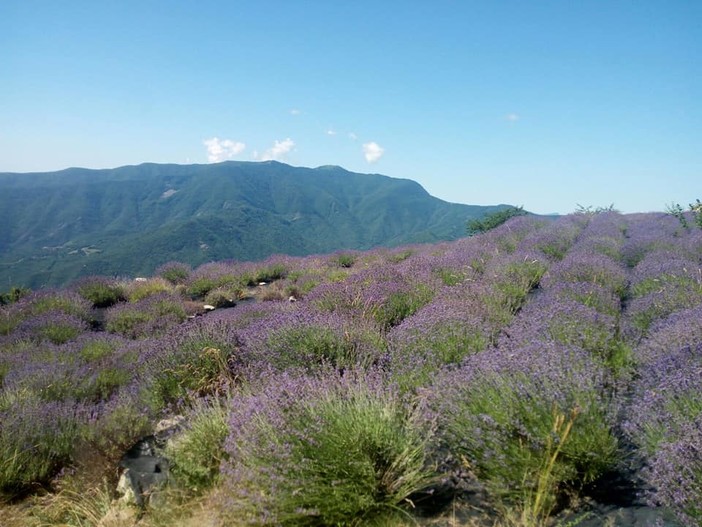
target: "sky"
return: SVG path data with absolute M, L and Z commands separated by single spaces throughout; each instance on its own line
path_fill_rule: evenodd
M 481 205 L 509 203 L 537 213 L 569 213 L 580 207 L 609 207 L 628 213 L 664 210 L 671 202 L 686 205 L 702 195 L 702 1 L 696 0 L 482 0 L 256 0 L 202 1 L 180 0 L 1 0 L 0 5 L 0 172 L 54 171 L 69 167 L 107 168 L 149 162 L 190 164 L 232 160 L 251 161 L 276 160 L 296 166 L 340 165 L 348 170 L 416 180 L 432 195 L 451 202 Z

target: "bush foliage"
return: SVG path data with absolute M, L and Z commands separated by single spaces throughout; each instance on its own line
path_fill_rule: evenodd
M 492 213 L 487 214 L 482 218 L 468 221 L 466 228 L 467 234 L 470 236 L 484 233 L 497 227 L 503 224 L 512 218 L 518 216 L 525 215 L 528 213 L 520 206 L 518 207 L 511 207 Z

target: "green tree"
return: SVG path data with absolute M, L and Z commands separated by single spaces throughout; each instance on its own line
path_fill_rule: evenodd
M 0 294 L 0 305 L 13 303 L 16 302 L 31 292 L 28 288 L 20 287 L 12 287 L 9 292 Z
M 685 211 L 681 205 L 679 204 L 672 203 L 666 207 L 666 213 L 673 215 L 679 220 L 684 229 L 689 229 L 689 224 L 688 219 L 686 216 L 686 212 L 691 213 L 694 222 L 698 227 L 702 228 L 702 203 L 699 198 L 693 203 L 689 204 L 689 210 Z
M 478 219 L 469 220 L 467 223 L 467 234 L 470 236 L 486 232 L 497 227 L 513 217 L 526 215 L 527 213 L 522 206 L 516 207 L 512 206 L 505 209 L 492 213 L 486 215 Z

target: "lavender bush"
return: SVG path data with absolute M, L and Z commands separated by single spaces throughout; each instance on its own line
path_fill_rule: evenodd
M 430 437 L 415 427 L 416 416 L 400 401 L 395 392 L 376 376 L 349 373 L 340 379 L 332 375 L 324 379 L 282 375 L 268 379 L 266 390 L 244 395 L 232 409 L 225 449 L 230 459 L 224 464 L 225 494 L 221 509 L 229 520 L 246 521 L 257 524 L 302 525 L 354 525 L 370 522 L 380 516 L 395 515 L 409 504 L 408 498 L 428 484 L 432 474 L 425 469 L 425 446 Z
M 433 302 L 425 306 L 390 331 L 387 336 L 389 350 L 386 367 L 392 372 L 393 378 L 404 391 L 411 391 L 430 382 L 436 372 L 445 366 L 459 364 L 466 357 L 486 349 L 496 331 L 487 321 L 480 291 L 484 294 L 485 290 L 474 286 L 470 288 L 475 294 L 464 296 L 457 292 L 440 294 Z
M 593 283 L 583 282 L 565 282 L 563 283 L 551 284 L 548 290 L 551 297 L 559 301 L 568 300 L 574 301 L 593 309 L 599 313 L 617 318 L 621 313 L 622 308 L 621 303 L 621 299 L 610 290 L 602 286 Z
M 72 288 L 76 290 L 80 296 L 91 302 L 94 307 L 101 308 L 109 307 L 121 301 L 126 300 L 125 290 L 124 285 L 117 280 L 99 276 L 89 276 L 81 279 L 73 284 Z
M 192 395 L 200 396 L 218 393 L 226 389 L 241 368 L 238 354 L 240 346 L 239 337 L 233 325 L 222 320 L 212 320 L 202 319 L 174 329 L 168 337 L 155 342 L 147 343 L 148 349 L 140 355 L 141 368 L 149 379 L 148 399 L 153 408 L 158 409 L 185 399 Z
M 185 283 L 188 279 L 192 270 L 188 264 L 172 261 L 164 264 L 157 268 L 154 274 L 163 278 L 174 285 L 180 285 Z
M 159 414 L 147 403 L 148 395 L 143 392 L 149 387 L 136 380 L 120 390 L 108 400 L 90 408 L 88 417 L 80 428 L 79 440 L 74 445 L 75 463 L 79 466 L 89 466 L 99 460 L 105 463 L 105 470 L 115 466 L 123 454 L 139 440 L 152 433 L 155 420 Z
M 653 324 L 646 339 L 636 347 L 636 358 L 645 371 L 671 354 L 671 351 L 687 348 L 693 349 L 702 343 L 702 303 L 695 307 L 681 310 Z
M 51 311 L 59 311 L 69 315 L 73 315 L 87 321 L 90 317 L 91 304 L 77 293 L 69 290 L 44 290 L 32 293 L 23 298 L 14 306 L 21 311 L 30 315 L 39 315 Z
M 194 494 L 199 494 L 214 486 L 220 479 L 220 466 L 227 458 L 224 449 L 224 443 L 229 433 L 228 423 L 229 417 L 229 406 L 236 403 L 227 397 L 223 399 L 198 399 L 188 413 L 186 428 L 175 438 L 167 443 L 165 454 L 170 463 L 170 469 L 175 478 L 178 488 Z
M 48 317 L 64 315 L 75 317 L 87 322 L 91 319 L 91 303 L 83 298 L 76 292 L 67 290 L 63 291 L 57 290 L 46 290 L 38 292 L 34 292 L 22 297 L 19 301 L 6 306 L 0 306 L 0 336 L 9 335 L 24 321 L 33 318 L 39 317 L 49 312 L 54 313 Z M 29 325 L 34 324 L 29 321 Z
M 619 374 L 632 365 L 632 350 L 620 337 L 619 332 L 618 317 L 600 313 L 594 309 L 574 300 L 557 298 L 564 289 L 558 289 L 555 295 L 551 290 L 544 291 L 522 311 L 511 325 L 505 331 L 499 346 L 510 349 L 536 342 L 553 342 L 568 347 L 577 347 L 590 353 L 594 360 Z
M 580 283 L 582 282 L 594 284 L 610 291 L 621 299 L 626 295 L 628 284 L 628 276 L 626 270 L 610 258 L 604 255 L 575 252 L 571 252 L 561 261 L 551 267 L 547 278 L 544 279 L 544 285 L 548 287 L 559 283 L 568 282 Z
M 331 283 L 319 286 L 307 297 L 313 304 L 323 311 L 347 313 L 353 313 L 369 321 L 375 321 L 384 331 L 398 324 L 405 318 L 430 301 L 433 295 L 431 289 L 420 283 L 415 283 L 400 273 L 389 269 L 381 271 L 375 270 L 361 272 L 341 283 Z
M 675 351 L 671 350 L 655 362 L 649 364 L 642 370 L 641 375 L 635 386 L 635 395 L 629 411 L 628 431 L 647 456 L 654 454 L 661 443 L 675 440 L 685 426 L 702 414 L 702 342 L 694 346 L 686 346 Z
M 125 283 L 124 288 L 125 294 L 129 302 L 135 303 L 153 296 L 171 293 L 174 291 L 173 285 L 166 280 L 160 277 L 154 277 L 144 280 L 139 279 Z
M 692 307 L 702 303 L 702 268 L 689 258 L 682 257 L 668 251 L 655 251 L 647 254 L 636 267 L 633 274 L 632 294 L 633 298 L 629 307 L 627 315 L 634 332 L 640 337 L 646 334 L 653 323 L 679 310 Z
M 12 498 L 29 490 L 36 486 L 47 484 L 54 475 L 70 460 L 80 433 L 80 424 L 86 419 L 84 408 L 72 402 L 45 402 L 29 396 L 16 399 L 10 409 L 0 408 L 0 487 L 0 498 Z
M 203 297 L 212 290 L 219 287 L 232 288 L 243 287 L 244 284 L 236 269 L 231 265 L 221 262 L 219 263 L 211 263 L 205 264 L 199 267 L 191 273 L 186 283 L 186 290 L 188 294 L 194 297 Z
M 311 304 L 304 302 L 297 307 L 285 306 L 275 311 L 267 318 L 241 332 L 241 337 L 244 345 L 245 359 L 249 364 L 249 369 L 270 366 L 278 370 L 303 368 L 309 372 L 313 372 L 321 367 L 330 366 L 340 371 L 355 367 L 368 367 L 377 362 L 384 350 L 384 343 L 377 326 L 368 320 L 350 318 L 339 312 L 319 312 Z
M 437 378 L 430 391 L 429 404 L 437 418 L 442 448 L 438 449 L 436 455 L 445 457 L 447 452 L 458 466 L 453 468 L 473 471 L 495 499 L 521 505 L 527 497 L 537 491 L 544 461 L 548 456 L 556 422 L 562 418 L 574 420 L 566 443 L 561 445 L 550 474 L 547 494 L 553 507 L 556 498 L 568 488 L 575 488 L 593 481 L 615 465 L 618 453 L 618 443 L 614 433 L 616 410 L 605 389 L 606 373 L 584 352 L 547 343 L 541 343 L 508 352 L 487 351 L 467 358 L 460 369 L 446 373 Z
M 702 522 L 702 415 L 682 425 L 677 439 L 662 444 L 650 461 L 650 468 L 645 472 L 648 481 L 656 490 L 650 499 L 653 505 L 668 507 L 674 511 L 684 526 L 689 527 L 698 527 Z
M 530 255 L 517 254 L 509 258 L 503 259 L 491 266 L 492 276 L 487 280 L 494 290 L 490 300 L 497 305 L 503 307 L 510 313 L 516 313 L 525 303 L 530 292 L 539 285 L 541 279 L 548 268 L 546 262 Z
M 646 254 L 654 250 L 664 250 L 675 246 L 675 242 L 683 233 L 678 223 L 671 217 L 661 214 L 635 214 L 627 216 L 627 238 L 622 249 L 624 262 L 630 267 L 635 267 Z
M 164 333 L 171 328 L 185 320 L 186 315 L 181 297 L 166 293 L 159 293 L 147 297 L 142 300 L 132 303 L 116 305 L 107 311 L 105 328 L 108 332 L 115 333 L 131 338 L 143 338 L 156 336 Z
M 511 219 L 486 233 L 487 238 L 491 240 L 496 246 L 500 252 L 507 254 L 514 253 L 524 239 L 531 235 L 537 230 L 545 226 L 546 222 L 533 216 L 523 215 Z
M 643 473 L 643 477 L 650 486 L 649 497 L 653 504 L 670 507 L 686 526 L 698 525 L 702 515 L 702 466 L 700 459 L 702 412 L 702 341 L 693 346 L 687 345 L 675 351 L 670 350 L 665 354 L 647 364 L 635 386 L 635 394 L 629 409 L 625 429 L 649 466 Z
M 529 233 L 520 244 L 521 250 L 526 252 L 545 255 L 551 262 L 560 261 L 571 248 L 577 239 L 583 229 L 583 224 L 577 216 L 570 215 L 558 218 L 545 224 L 544 227 Z
M 74 339 L 83 332 L 87 330 L 87 325 L 84 320 L 74 315 L 70 315 L 56 309 L 55 311 L 47 311 L 40 314 L 26 318 L 23 322 L 19 324 L 13 336 L 19 339 L 31 339 L 39 341 L 48 341 L 55 344 L 62 344 Z

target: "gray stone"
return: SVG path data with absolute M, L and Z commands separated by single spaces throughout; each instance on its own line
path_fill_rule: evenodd
M 156 454 L 154 444 L 155 438 L 151 437 L 138 442 L 122 457 L 119 466 L 123 470 L 118 487 L 118 491 L 122 496 L 122 501 L 129 503 L 133 502 L 137 507 L 144 507 L 148 501 L 152 493 L 164 485 L 168 481 L 169 473 L 169 464 L 167 459 Z

